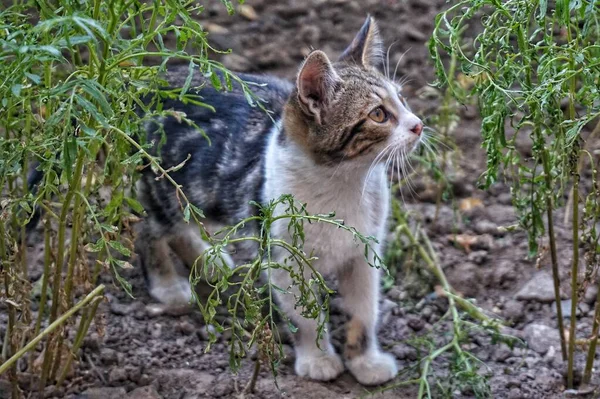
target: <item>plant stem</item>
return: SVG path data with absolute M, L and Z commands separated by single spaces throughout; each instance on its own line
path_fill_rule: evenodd
M 10 278 L 10 271 L 8 268 L 8 259 L 4 240 L 5 236 L 4 222 L 0 219 L 0 269 L 4 274 L 5 293 L 7 299 L 11 299 L 10 290 L 11 283 Z M 15 324 L 15 314 L 13 304 L 8 304 L 8 322 L 5 339 L 5 348 L 6 352 L 2 351 L 8 356 L 12 355 L 15 350 L 12 338 L 12 334 Z M 12 390 L 12 397 L 15 399 L 19 397 L 19 393 L 16 363 L 10 370 L 9 381 L 10 379 Z
M 567 356 L 566 345 L 564 333 L 564 322 L 562 313 L 560 289 L 560 283 L 556 247 L 553 218 L 553 200 L 552 195 L 549 191 L 552 184 L 552 178 L 550 171 L 549 160 L 547 151 L 544 147 L 542 151 L 542 159 L 546 183 L 546 188 L 548 191 L 546 194 L 546 208 L 548 228 L 548 236 L 549 240 L 552 266 L 552 273 L 557 313 L 557 320 L 560 339 L 562 359 L 566 360 Z
M 70 355 L 68 358 L 66 363 L 63 367 L 62 372 L 56 383 L 57 386 L 62 385 L 70 367 L 72 362 L 76 355 L 82 343 L 96 314 L 98 306 L 103 298 L 100 297 L 95 297 L 89 308 L 87 308 L 80 320 L 80 325 L 76 335 Z
M 244 389 L 243 393 L 253 393 L 255 389 L 256 382 L 260 371 L 260 359 L 256 359 L 254 366 L 253 372 L 251 378 L 248 383 Z
M 571 312 L 569 336 L 568 355 L 568 366 L 567 385 L 569 389 L 573 389 L 573 374 L 574 360 L 576 316 L 578 293 L 578 274 L 579 252 L 579 226 L 578 222 L 579 216 L 579 212 L 578 208 L 579 202 L 579 196 L 578 191 L 579 183 L 579 179 L 578 175 L 575 175 L 573 187 L 573 218 L 572 223 L 573 245 L 573 261 L 571 271 Z M 558 303 L 557 307 L 561 305 Z
M 66 321 L 75 313 L 80 309 L 92 301 L 96 297 L 102 294 L 105 288 L 105 285 L 100 285 L 91 292 L 81 301 L 58 318 L 41 332 L 39 335 L 34 338 L 26 345 L 9 359 L 0 366 L 0 376 L 15 363 L 20 358 L 29 351 L 35 348 L 38 343 L 47 335 L 51 333 Z
M 582 379 L 583 384 L 589 384 L 591 379 L 591 374 L 595 357 L 598 338 L 598 334 L 600 323 L 600 290 L 599 288 L 597 295 L 595 307 L 594 318 L 593 323 L 592 334 L 590 340 L 590 345 L 588 351 L 584 373 L 583 380 Z

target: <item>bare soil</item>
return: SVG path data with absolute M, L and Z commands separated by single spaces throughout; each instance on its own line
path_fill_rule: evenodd
M 567 398 L 553 301 L 545 292 L 550 271 L 549 256 L 544 257 L 536 269 L 536 260 L 527 257 L 527 240 L 524 232 L 497 229 L 517 222 L 508 188 L 500 183 L 486 191 L 477 190 L 477 180 L 485 167 L 485 155 L 480 146 L 479 119 L 474 109 L 463 107 L 454 137 L 460 151 L 459 167 L 450 174 L 454 198 L 442 202 L 436 221 L 436 196 L 427 180 L 419 177 L 415 181 L 415 193 L 404 196 L 407 208 L 423 223 L 451 284 L 466 297 L 473 298 L 480 307 L 508 322 L 506 332 L 522 339 L 524 343 L 511 349 L 505 344 L 493 344 L 491 338 L 479 333 L 472 333 L 468 349 L 481 360 L 480 374 L 487 376 L 493 398 Z M 141 272 L 136 268 L 125 276 L 132 283 L 135 299 L 131 299 L 107 276 L 109 298 L 99 309 L 104 325 L 86 338 L 77 369 L 61 389 L 48 388 L 45 397 L 97 398 L 236 398 L 249 380 L 254 362 L 248 357 L 237 376 L 230 372 L 225 335 L 206 353 L 207 333 L 201 315 L 196 311 L 174 314 L 164 314 L 146 293 Z M 369 13 L 377 19 L 386 44 L 396 43 L 390 50 L 390 64 L 394 66 L 403 55 L 398 67 L 398 77 L 408 78 L 403 90 L 415 113 L 425 118 L 432 116 L 438 102 L 418 95 L 434 78 L 426 43 L 433 28 L 434 18 L 446 3 L 442 0 L 330 0 L 281 1 L 249 0 L 245 12 L 229 17 L 220 2 L 210 2 L 203 14 L 212 44 L 220 49 L 232 48 L 233 54 L 219 57 L 227 66 L 237 71 L 268 73 L 293 79 L 298 65 L 311 48 L 320 48 L 335 58 L 344 49 Z M 396 356 L 403 373 L 396 382 L 416 377 L 415 366 L 420 356 L 413 339 L 429 337 L 436 343 L 446 342 L 452 329 L 448 323 L 436 323 L 448 308 L 445 299 L 436 297 L 430 279 L 418 278 L 400 265 L 389 265 L 398 269 L 398 278 L 385 295 L 379 336 L 384 347 Z M 276 384 L 266 367 L 260 373 L 254 394 L 247 394 L 246 398 L 356 398 L 376 390 L 361 387 L 347 372 L 333 382 L 321 383 L 299 378 L 293 374 L 293 351 L 289 342 L 285 342 L 287 357 L 280 366 Z M 571 234 L 559 211 L 557 233 L 561 273 L 566 279 L 571 258 Z M 591 329 L 595 290 L 590 286 L 578 314 L 578 337 L 588 336 Z M 396 387 L 373 396 L 383 398 L 415 398 L 418 387 L 409 385 Z M 458 384 L 445 397 L 466 398 L 476 397 L 476 388 L 467 384 Z M 449 357 L 441 357 L 432 364 L 435 376 L 447 384 Z M 334 306 L 331 329 L 338 346 L 343 317 Z M 454 244 L 451 238 L 453 234 L 466 234 L 476 240 L 470 248 Z M 22 377 L 22 388 L 35 390 L 35 375 Z M 465 212 L 458 205 L 466 199 L 476 206 Z M 7 394 L 0 379 L 0 398 Z M 442 397 L 441 391 L 435 390 L 432 396 Z M 597 386 L 600 378 L 596 371 L 594 379 Z M 582 357 L 575 361 L 581 370 Z M 525 142 L 521 151 L 529 151 Z M 521 291 L 531 281 L 531 288 Z

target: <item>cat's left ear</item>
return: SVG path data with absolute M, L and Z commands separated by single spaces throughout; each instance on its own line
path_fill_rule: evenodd
M 302 65 L 297 78 L 297 86 L 299 103 L 304 113 L 311 117 L 320 125 L 323 121 L 326 112 L 334 96 L 335 92 L 342 80 L 335 71 L 326 54 L 321 51 L 316 50 L 309 54 Z
M 376 68 L 380 68 L 383 64 L 383 44 L 379 34 L 378 28 L 374 18 L 369 15 L 358 33 L 355 37 L 350 45 L 342 54 L 339 58 L 339 61 L 354 63 L 365 67 Z

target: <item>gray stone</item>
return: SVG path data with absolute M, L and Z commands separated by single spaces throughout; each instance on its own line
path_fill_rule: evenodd
M 480 265 L 487 259 L 488 253 L 489 252 L 482 250 L 478 250 L 480 251 L 473 251 L 467 255 L 467 260 L 476 264 Z
M 571 317 L 571 310 L 572 302 L 571 298 L 566 300 L 562 300 L 561 303 L 562 317 Z M 585 315 L 591 308 L 586 303 L 582 303 L 577 306 L 576 311 L 576 316 L 580 316 L 581 314 Z M 551 308 L 553 313 L 557 315 L 557 309 L 556 302 L 553 302 Z
M 508 320 L 516 323 L 524 319 L 524 306 L 521 302 L 511 299 L 504 304 L 504 308 L 502 312 L 503 316 Z
M 492 357 L 493 360 L 499 362 L 505 362 L 508 358 L 512 356 L 512 352 L 508 345 L 507 345 L 503 343 L 496 347 L 493 352 Z
M 596 284 L 592 283 L 586 290 L 584 297 L 584 301 L 588 304 L 590 305 L 594 304 L 597 298 L 598 291 L 598 287 Z
M 578 304 L 578 311 L 580 311 L 582 315 L 587 315 L 591 310 L 590 305 L 586 304 L 588 303 L 583 302 Z
M 100 358 L 103 364 L 108 365 L 112 365 L 117 364 L 118 360 L 118 356 L 116 351 L 112 349 L 108 348 L 102 348 L 100 351 Z
M 90 388 L 82 393 L 82 399 L 121 399 L 127 395 L 126 390 L 122 387 L 99 387 L 95 388 Z
M 153 386 L 146 386 L 137 388 L 128 394 L 127 399 L 161 399 L 163 398 L 156 390 Z
M 117 367 L 112 369 L 109 375 L 108 379 L 110 383 L 115 384 L 120 382 L 125 381 L 128 379 L 127 372 L 124 368 Z
M 481 220 L 477 222 L 476 221 L 474 228 L 475 232 L 479 234 L 490 234 L 495 235 L 498 231 L 498 226 L 494 223 L 488 220 Z
M 543 303 L 551 303 L 555 298 L 553 281 L 551 275 L 546 272 L 539 272 L 534 275 L 532 279 L 523 286 L 516 295 L 516 299 L 521 300 L 526 300 L 535 301 Z
M 397 344 L 392 347 L 391 351 L 398 359 L 403 360 L 407 360 L 412 361 L 417 360 L 418 356 L 416 349 L 408 345 Z
M 554 328 L 539 324 L 529 324 L 524 330 L 525 339 L 531 349 L 541 355 L 546 354 L 552 345 L 555 349 L 560 347 L 560 340 L 558 331 Z

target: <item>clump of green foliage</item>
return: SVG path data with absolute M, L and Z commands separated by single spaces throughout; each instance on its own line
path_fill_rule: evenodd
M 600 212 L 597 175 L 598 157 L 585 144 L 594 142 L 600 131 L 598 120 L 600 113 L 598 85 L 600 81 L 600 7 L 598 2 L 561 0 L 551 3 L 544 0 L 526 1 L 463 0 L 456 3 L 437 16 L 430 48 L 440 85 L 447 84 L 455 79 L 455 73 L 460 71 L 471 79 L 471 90 L 454 85 L 448 86 L 459 102 L 475 95 L 482 118 L 483 145 L 487 154 L 487 168 L 480 179 L 484 189 L 496 182 L 501 170 L 512 189 L 513 203 L 518 213 L 520 226 L 528 232 L 530 253 L 537 254 L 539 240 L 547 231 L 557 302 L 560 302 L 560 284 L 554 228 L 554 210 L 567 203 L 567 210 L 572 208 L 573 256 L 571 275 L 572 312 L 575 316 L 579 289 L 592 282 L 598 270 L 599 235 L 596 230 Z M 568 358 L 568 387 L 573 388 L 573 374 L 576 317 L 571 318 L 568 347 L 565 340 L 561 310 L 558 305 L 558 321 L 563 358 Z M 595 353 L 598 321 L 595 317 L 583 382 L 588 383 Z M 517 149 L 516 140 L 525 135 L 532 144 L 532 159 L 522 157 Z M 592 187 L 580 187 L 580 175 L 587 167 L 591 172 Z M 580 247 L 585 250 L 586 271 L 582 280 L 578 269 Z M 453 68 L 447 58 L 455 59 L 458 71 Z M 466 32 L 476 32 L 467 44 Z M 599 299 L 596 304 L 598 315 Z
M 193 74 L 200 73 L 217 89 L 230 89 L 234 82 L 240 85 L 252 103 L 257 104 L 247 84 L 208 57 L 212 50 L 206 39 L 206 34 L 196 17 L 204 8 L 193 2 L 91 1 L 15 1 L 0 12 L 0 258 L 3 301 L 8 313 L 7 329 L 2 347 L 0 374 L 8 370 L 13 386 L 13 398 L 19 397 L 16 373 L 26 369 L 39 375 L 42 392 L 48 382 L 61 384 L 93 318 L 104 288 L 96 285 L 99 274 L 110 273 L 129 292 L 129 284 L 119 275 L 122 269 L 132 267 L 127 259 L 132 253 L 131 225 L 135 218 L 131 211 L 141 212 L 142 208 L 131 193 L 138 166 L 145 162 L 164 178 L 172 180 L 156 158 L 149 155 L 141 133 L 146 119 L 174 114 L 160 105 L 167 98 L 175 98 L 201 106 L 208 106 L 190 92 L 190 83 L 179 89 L 168 89 L 163 75 L 173 62 L 187 62 L 190 81 Z M 32 286 L 27 275 L 26 225 L 37 210 L 43 210 L 44 272 L 40 282 L 40 303 L 36 313 L 31 310 Z M 202 214 L 189 203 L 181 187 L 176 185 L 182 205 L 182 215 L 197 222 Z M 25 352 L 37 349 L 42 344 L 43 362 L 40 370 L 33 370 L 33 357 L 23 358 Z M 70 343 L 66 338 L 67 326 L 76 322 L 71 317 L 78 309 L 80 313 L 76 339 Z M 35 169 L 44 175 L 34 190 L 28 184 L 28 175 Z M 109 201 L 102 203 L 100 194 L 103 189 L 109 192 Z M 83 294 L 91 294 L 74 307 L 75 299 Z M 229 0 L 222 0 L 231 12 L 234 6 Z M 88 260 L 91 252 L 95 266 L 90 270 Z M 188 122 L 185 115 L 177 114 L 180 119 Z

